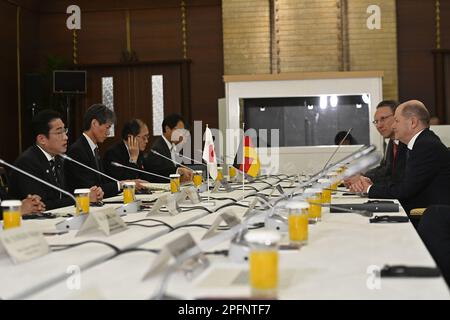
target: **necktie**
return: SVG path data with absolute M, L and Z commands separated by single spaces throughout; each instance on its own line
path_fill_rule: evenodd
M 50 168 L 55 181 L 56 186 L 60 188 L 62 187 L 61 184 L 61 183 L 55 161 L 52 158 L 49 162 Z M 62 196 L 62 195 L 60 192 L 59 195 L 60 199 Z
M 394 171 L 395 169 L 395 168 L 398 152 L 398 145 L 395 143 L 393 143 L 393 160 L 392 167 Z
M 94 154 L 96 169 L 99 170 L 100 170 L 100 157 L 98 148 L 97 146 L 94 150 Z
M 101 170 L 100 161 L 100 156 L 98 147 L 97 146 L 94 150 L 95 165 L 97 170 L 99 171 L 103 171 Z M 97 174 L 97 176 L 99 183 L 102 183 L 102 176 L 99 174 Z

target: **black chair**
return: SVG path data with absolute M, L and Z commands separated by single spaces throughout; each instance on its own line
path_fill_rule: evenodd
M 436 205 L 428 207 L 420 221 L 418 232 L 430 253 L 436 262 L 448 286 L 450 287 L 450 206 L 442 205 Z
M 0 188 L 3 188 L 6 192 L 8 191 L 8 187 L 9 183 L 7 173 L 4 167 L 0 167 Z

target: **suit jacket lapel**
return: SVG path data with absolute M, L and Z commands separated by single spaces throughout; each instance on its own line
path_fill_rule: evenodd
M 41 151 L 37 145 L 33 145 L 33 152 L 40 167 L 43 172 L 43 176 L 47 177 L 46 178 L 45 180 L 55 185 L 56 185 L 56 181 L 51 170 L 51 168 L 48 160 L 44 153 Z
M 93 151 L 92 150 L 87 139 L 83 136 L 85 135 L 81 135 L 82 143 L 86 153 L 89 158 L 90 162 L 89 164 L 86 164 L 90 167 L 94 169 L 96 169 L 96 162 Z M 102 176 L 93 172 L 93 173 L 97 175 L 97 179 L 99 180 L 99 184 L 102 183 Z M 99 161 L 99 170 L 102 172 L 104 172 L 102 168 L 101 161 Z
M 166 142 L 162 136 L 161 135 L 160 144 L 163 150 L 162 154 L 169 158 L 171 158 L 171 152 Z

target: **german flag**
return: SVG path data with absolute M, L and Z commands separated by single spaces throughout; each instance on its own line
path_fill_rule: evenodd
M 234 160 L 233 166 L 239 170 L 254 178 L 258 176 L 260 169 L 260 162 L 257 153 L 256 149 L 253 145 L 251 137 L 247 136 L 244 136 L 244 146 L 242 146 L 242 140 L 237 153 Z M 242 150 L 244 150 L 244 157 L 242 157 Z

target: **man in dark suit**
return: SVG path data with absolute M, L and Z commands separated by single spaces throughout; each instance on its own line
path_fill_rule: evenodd
M 185 126 L 183 118 L 179 115 L 173 114 L 164 118 L 162 126 L 163 135 L 155 140 L 151 148 L 167 158 L 172 159 L 172 161 L 154 154 L 150 151 L 144 162 L 145 170 L 167 177 L 171 174 L 178 173 L 181 175 L 181 182 L 191 181 L 193 174 L 191 170 L 175 165 L 176 160 L 177 148 L 183 141 L 183 134 L 185 130 Z M 156 177 L 149 177 L 151 182 L 167 182 L 167 180 Z
M 393 130 L 394 116 L 395 111 L 398 105 L 397 101 L 384 100 L 377 105 L 373 123 L 376 127 L 377 130 L 384 139 L 389 139 L 383 158 L 380 165 L 368 171 L 363 175 L 356 175 L 350 178 L 345 181 L 346 186 L 349 187 L 353 184 L 358 182 L 365 177 L 369 178 L 374 183 L 387 183 L 390 181 L 395 182 L 400 181 L 403 177 L 406 161 L 406 152 L 407 148 L 405 144 L 395 139 L 395 135 Z
M 103 164 L 101 160 L 99 151 L 98 144 L 104 142 L 108 136 L 111 127 L 115 121 L 115 113 L 102 104 L 93 104 L 86 112 L 83 119 L 83 133 L 68 149 L 67 155 L 75 160 L 103 173 L 104 171 Z M 100 186 L 104 192 L 104 197 L 109 197 L 117 195 L 121 189 L 120 184 L 70 161 L 66 161 L 65 166 L 66 179 L 69 190 L 88 187 L 94 185 Z
M 35 138 L 35 144 L 22 153 L 16 161 L 15 165 L 25 171 L 60 188 L 65 189 L 65 182 L 62 159 L 59 155 L 65 153 L 67 148 L 67 131 L 59 113 L 52 110 L 44 110 L 37 114 L 32 121 L 32 127 Z M 41 183 L 13 170 L 11 172 L 9 189 L 10 197 L 18 199 L 23 199 L 32 194 L 38 195 L 42 200 L 48 210 L 61 207 L 73 205 L 73 200 L 56 190 L 46 186 Z M 102 190 L 94 186 L 91 190 L 91 200 L 95 201 L 102 198 L 103 194 Z
M 149 138 L 149 131 L 147 126 L 141 119 L 133 119 L 125 124 L 122 131 L 122 141 L 114 145 L 109 149 L 106 152 L 103 159 L 104 167 L 107 174 L 119 180 L 138 179 L 149 180 L 149 175 L 148 175 L 123 168 L 113 166 L 110 162 L 116 162 L 126 166 L 132 167 L 137 169 L 144 170 L 144 154 Z
M 398 199 L 407 213 L 414 208 L 421 208 L 439 204 L 450 205 L 450 153 L 447 148 L 433 132 L 429 130 L 429 112 L 421 101 L 411 100 L 400 105 L 395 112 L 393 128 L 397 139 L 406 144 L 408 149 L 405 172 L 402 180 L 398 182 L 378 183 L 373 183 L 369 180 L 363 182 L 360 188 L 353 188 L 352 191 L 367 192 L 370 198 L 385 198 Z

